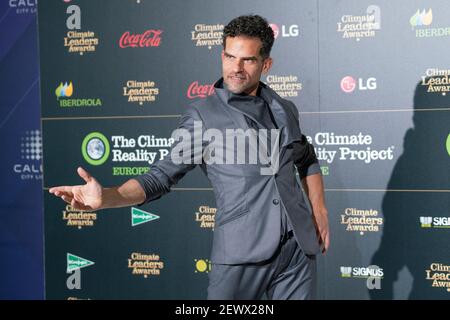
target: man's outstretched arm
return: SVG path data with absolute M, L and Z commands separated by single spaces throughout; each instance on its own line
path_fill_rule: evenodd
M 105 188 L 92 176 L 85 170 L 80 167 L 76 170 L 80 176 L 87 184 L 82 185 L 53 187 L 49 189 L 49 192 L 61 198 L 66 202 L 72 205 L 75 209 L 82 210 L 96 210 L 109 208 L 124 207 L 139 204 L 145 201 L 145 193 L 139 182 L 133 179 L 131 179 L 119 186 L 109 188 Z
M 67 186 L 62 186 L 50 188 L 49 192 L 61 198 L 78 210 L 96 210 L 101 209 L 123 207 L 143 204 L 157 199 L 170 191 L 170 187 L 178 182 L 185 174 L 196 166 L 194 159 L 202 156 L 202 148 L 194 152 L 188 152 L 193 149 L 192 139 L 185 139 L 181 136 L 172 146 L 173 149 L 176 145 L 180 150 L 187 150 L 191 160 L 186 163 L 176 163 L 171 159 L 172 149 L 165 158 L 156 162 L 150 166 L 150 170 L 145 174 L 133 178 L 118 186 L 109 188 L 105 188 L 92 176 L 87 171 L 80 167 L 77 171 L 80 176 L 86 183 L 85 185 Z M 187 108 L 180 120 L 178 129 L 184 129 L 194 138 L 194 121 L 201 121 L 199 114 L 194 108 Z

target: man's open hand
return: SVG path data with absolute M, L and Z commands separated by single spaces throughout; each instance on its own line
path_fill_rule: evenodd
M 69 186 L 63 186 L 53 187 L 49 189 L 49 192 L 61 198 L 66 202 L 70 204 L 74 209 L 81 210 L 96 210 L 102 208 L 102 194 L 103 188 L 97 180 L 93 177 L 85 170 L 80 167 L 77 170 L 79 176 L 87 183 L 83 185 Z

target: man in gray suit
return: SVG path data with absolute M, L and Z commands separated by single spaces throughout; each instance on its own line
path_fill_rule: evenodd
M 261 74 L 268 72 L 272 65 L 270 51 L 274 41 L 274 34 L 266 20 L 256 15 L 236 17 L 224 28 L 222 59 L 223 77 L 214 84 L 216 94 L 190 105 L 182 116 L 169 157 L 152 164 L 148 173 L 129 180 L 120 186 L 104 189 L 98 181 L 83 169 L 78 167 L 78 174 L 86 181 L 86 185 L 54 187 L 49 191 L 78 209 L 94 210 L 143 204 L 161 197 L 189 171 L 198 165 L 210 181 L 215 194 L 217 209 L 211 259 L 213 265 L 209 276 L 208 299 L 258 299 L 265 295 L 270 299 L 314 299 L 316 292 L 316 254 L 327 251 L 329 244 L 329 228 L 320 168 L 312 146 L 300 131 L 298 110 L 293 103 L 282 98 L 260 81 Z M 218 137 L 230 137 L 230 131 L 233 139 L 241 140 L 248 153 L 256 149 L 261 150 L 262 159 L 259 163 L 223 160 L 224 154 L 239 157 L 235 142 L 217 145 Z M 296 179 L 296 168 L 299 174 L 312 211 L 308 209 L 300 187 Z M 268 131 L 270 135 L 258 135 L 256 146 L 251 144 L 252 133 Z M 211 134 L 198 135 L 198 127 L 213 130 L 214 140 Z M 271 145 L 267 149 L 267 138 Z

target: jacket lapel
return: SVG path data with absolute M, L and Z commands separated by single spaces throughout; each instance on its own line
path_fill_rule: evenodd
M 267 102 L 271 110 L 278 128 L 281 132 L 280 141 L 280 147 L 282 148 L 296 141 L 301 141 L 302 136 L 296 118 L 289 109 L 289 108 L 275 92 L 263 83 L 261 81 L 260 84 L 262 86 L 261 93 L 262 98 Z M 230 97 L 229 92 L 225 89 L 220 87 L 223 82 L 223 77 L 215 83 L 216 98 L 221 102 L 220 105 L 225 112 L 232 120 L 238 128 L 242 128 L 244 130 L 251 129 L 245 119 L 244 115 L 240 110 L 235 108 L 227 102 Z
M 215 87 L 216 95 L 220 102 L 219 104 L 225 112 L 232 120 L 235 124 L 237 128 L 242 128 L 244 131 L 250 128 L 247 122 L 243 113 L 228 103 L 229 97 L 229 93 L 223 88 L 217 87 L 222 84 L 223 80 L 222 78 L 216 82 L 214 86 Z
M 278 127 L 281 131 L 280 144 L 281 147 L 284 147 L 296 141 L 302 141 L 302 135 L 299 126 L 295 117 L 292 112 L 280 96 L 274 91 L 265 85 L 264 83 L 259 83 L 262 87 L 261 94 L 264 100 L 267 101 Z

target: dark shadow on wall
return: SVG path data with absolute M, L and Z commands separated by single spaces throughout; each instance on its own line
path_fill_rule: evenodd
M 387 187 L 382 203 L 382 211 L 384 215 L 384 228 L 380 245 L 372 259 L 372 264 L 382 267 L 385 275 L 381 281 L 381 289 L 369 290 L 371 299 L 450 299 L 450 291 L 443 287 L 433 287 L 433 280 L 429 279 L 434 272 L 427 276 L 427 270 L 440 264 L 450 266 L 450 228 L 422 227 L 421 217 L 450 217 L 450 193 L 431 190 L 450 190 L 450 156 L 445 144 L 450 132 L 450 110 L 436 110 L 450 107 L 450 92 L 446 94 L 427 92 L 428 86 L 422 85 L 422 80 L 416 86 L 414 100 L 413 127 L 406 132 L 403 144 L 403 152 L 396 163 Z M 428 192 L 396 191 L 394 190 L 428 190 Z

